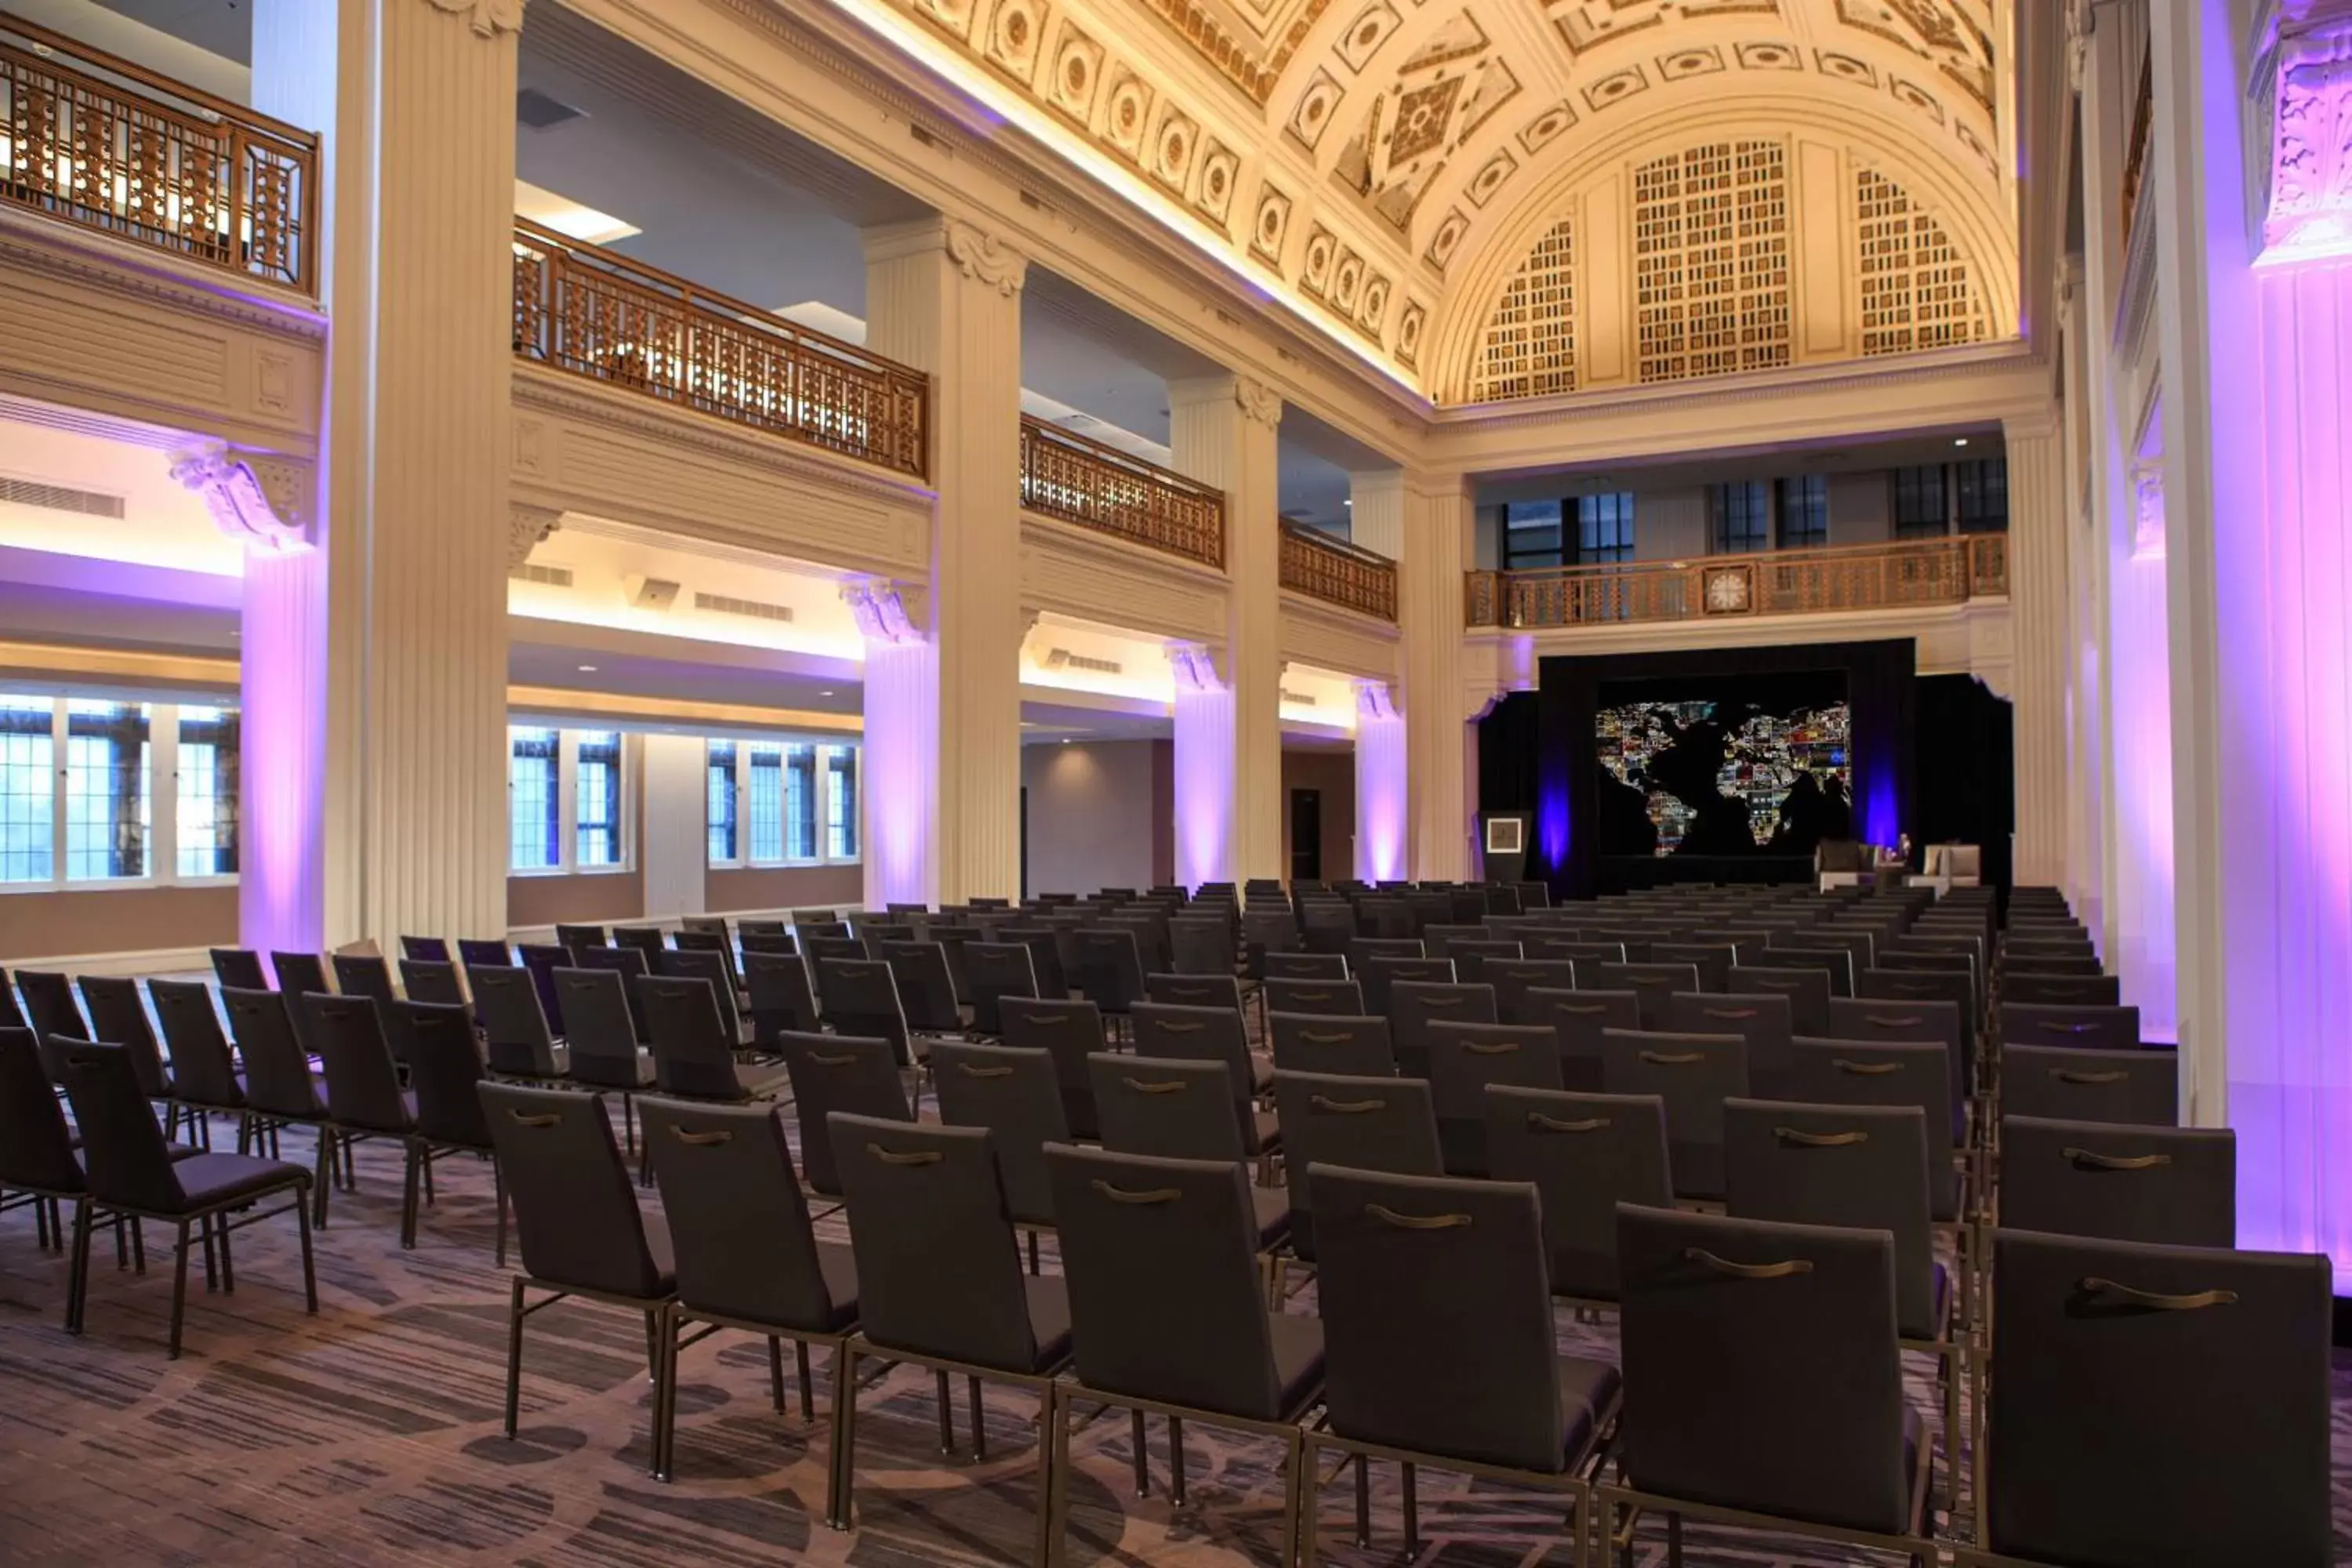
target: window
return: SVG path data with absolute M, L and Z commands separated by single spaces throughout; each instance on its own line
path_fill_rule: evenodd
M 517 871 L 558 869 L 562 864 L 561 793 L 558 787 L 561 749 L 561 732 L 551 729 L 515 728 L 510 730 L 509 792 L 510 795 L 510 869 Z
M 1817 474 L 1780 479 L 1778 483 L 1780 508 L 1780 548 L 1790 549 L 1825 546 L 1829 542 L 1825 478 Z
M 788 746 L 785 751 L 784 820 L 787 854 L 793 859 L 815 859 L 818 855 L 818 800 L 816 778 L 817 747 L 803 743 Z
M 582 869 L 616 868 L 622 864 L 622 740 L 618 731 L 585 731 L 576 737 L 576 866 Z
M 1598 564 L 1631 562 L 1633 558 L 1633 497 L 1630 491 L 1580 497 L 1576 558 L 1578 564 Z
M 1503 564 L 1506 570 L 1564 565 L 1563 502 L 1555 500 L 1505 503 L 1503 510 Z
M 236 876 L 237 868 L 238 714 L 235 709 L 26 695 L 0 695 L 0 885 L 34 889 L 111 883 L 149 885 Z
M 774 864 L 784 860 L 784 783 L 783 749 L 777 744 L 754 744 L 750 750 L 749 802 L 751 828 L 751 858 L 755 863 Z
M 1953 464 L 1958 528 L 1962 533 L 2006 531 L 2009 521 L 2005 458 L 1997 458 Z
M 1765 551 L 1770 548 L 1772 487 L 1769 480 L 1726 483 L 1716 488 L 1715 500 L 1717 552 L 1726 554 Z
M 707 742 L 707 786 L 708 861 L 714 866 L 732 865 L 738 861 L 738 805 L 736 784 L 736 747 L 731 741 L 712 740 Z
M 627 759 L 622 733 L 612 731 L 576 731 L 519 726 L 509 729 L 509 869 L 517 873 L 593 872 L 625 869 L 629 864 Z
M 1940 538 L 1948 532 L 1947 469 L 1939 464 L 1899 468 L 1894 471 L 1893 521 L 1896 539 Z
M 854 859 L 858 854 L 858 787 L 856 747 L 831 746 L 824 748 L 826 766 L 826 858 L 832 859 Z

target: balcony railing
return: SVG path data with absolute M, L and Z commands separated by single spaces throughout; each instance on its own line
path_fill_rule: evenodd
M 2152 150 L 2154 105 L 2151 47 L 2139 78 L 2121 189 L 2121 232 L 2128 240 Z
M 316 294 L 317 137 L 304 132 L 0 12 L 0 201 L 243 276 Z
M 1284 587 L 1339 606 L 1392 622 L 1397 619 L 1397 574 L 1394 562 L 1308 527 L 1284 522 L 1280 541 L 1280 584 Z
M 1222 491 L 1026 415 L 1021 426 L 1021 505 L 1026 510 L 1222 569 L 1224 563 L 1224 498 Z
M 927 477 L 929 381 L 923 374 L 630 259 L 517 219 L 514 242 L 513 334 L 518 355 L 922 479 Z
M 2006 535 L 1992 532 L 1918 542 L 1719 556 L 1694 560 L 1466 574 L 1465 619 L 1469 626 L 1519 629 L 1944 605 L 2009 594 Z

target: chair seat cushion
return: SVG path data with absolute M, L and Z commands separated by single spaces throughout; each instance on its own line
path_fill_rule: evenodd
M 782 1064 L 772 1062 L 738 1062 L 734 1068 L 736 1080 L 742 1094 L 748 1098 L 771 1098 L 786 1090 L 789 1086 L 789 1071 Z
M 1250 1056 L 1253 1093 L 1261 1096 L 1270 1092 L 1273 1087 L 1275 1068 L 1271 1057 L 1264 1053 L 1252 1052 Z
M 1613 1363 L 1571 1355 L 1562 1355 L 1558 1358 L 1564 1444 L 1563 1469 L 1583 1453 L 1597 1435 L 1599 1423 L 1618 1394 L 1622 1382 L 1619 1370 Z
M 1033 1371 L 1043 1372 L 1057 1366 L 1068 1359 L 1071 1344 L 1071 1318 L 1066 1280 L 1060 1276 L 1023 1276 L 1023 1280 L 1037 1358 Z
M 1250 1113 L 1250 1140 L 1245 1152 L 1253 1155 L 1278 1149 L 1280 1145 L 1280 1127 L 1276 1113 L 1269 1110 L 1253 1110 Z
M 840 1332 L 856 1322 L 859 1311 L 858 1285 L 853 1248 L 849 1246 L 819 1242 L 815 1248 L 819 1268 L 834 1310 L 824 1328 L 830 1332 Z
M 1289 1194 L 1286 1189 L 1264 1187 L 1253 1184 L 1249 1189 L 1258 1236 L 1257 1251 L 1270 1250 L 1288 1233 L 1292 1225 Z
M 1323 1326 L 1319 1319 L 1273 1311 L 1268 1314 L 1269 1334 L 1277 1390 L 1277 1408 L 1283 1420 L 1297 1419 L 1319 1395 L 1324 1377 L 1325 1344 Z
M 175 1162 L 173 1169 L 185 1196 L 186 1209 L 208 1208 L 241 1197 L 256 1196 L 281 1188 L 298 1185 L 308 1180 L 310 1173 L 299 1164 L 228 1152 L 199 1152 Z

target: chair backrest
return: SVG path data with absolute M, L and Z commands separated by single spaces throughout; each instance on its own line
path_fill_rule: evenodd
M 1448 955 L 1454 963 L 1458 979 L 1474 984 L 1486 982 L 1489 964 L 1514 963 L 1522 959 L 1523 946 L 1516 941 L 1458 941 L 1451 944 Z
M 465 1006 L 467 998 L 458 978 L 457 966 L 450 962 L 426 959 L 404 958 L 399 963 L 403 985 L 408 1001 L 443 1005 Z
M 1303 1015 L 1360 1016 L 1367 1014 L 1361 984 L 1355 980 L 1325 978 L 1292 979 L 1270 977 L 1262 984 L 1262 993 L 1267 1011 Z
M 1964 1044 L 1972 1057 L 1981 1001 L 1976 979 L 1969 973 L 1890 967 L 1883 966 L 1861 973 L 1856 978 L 1855 997 L 1895 1002 L 1906 1006 L 1937 1002 L 1950 1004 L 1958 1012 Z M 1797 1033 L 1819 1037 L 1821 1031 L 1800 1026 Z
M 1457 977 L 1451 959 L 1401 955 L 1373 954 L 1360 959 L 1350 956 L 1351 971 L 1358 978 L 1364 994 L 1366 1012 L 1386 1016 L 1391 1010 L 1395 986 L 1401 984 L 1454 984 Z
M 81 1161 L 86 1191 L 101 1205 L 166 1215 L 183 1208 L 186 1200 L 161 1130 L 123 1047 L 57 1037 L 45 1043 L 73 1110 L 73 1121 L 81 1141 Z
M 1183 1006 L 1204 1007 L 1223 1006 L 1240 1016 L 1244 1009 L 1238 979 L 1230 973 L 1221 974 L 1177 973 L 1154 973 L 1146 976 L 1146 998 L 1152 1003 Z
M 1640 998 L 1631 991 L 1556 991 L 1538 989 L 1529 992 L 1525 1009 L 1531 1023 L 1551 1026 L 1559 1043 L 1562 1065 L 1562 1087 L 1574 1091 L 1599 1092 L 1602 1089 L 1603 1068 L 1602 1037 L 1611 1030 L 1640 1030 Z
M 258 953 L 251 950 L 232 948 L 209 949 L 209 957 L 216 980 L 221 986 L 255 990 L 268 990 L 270 983 Z
M 73 1152 L 72 1136 L 35 1037 L 27 1027 L 0 1027 L 0 1190 L 15 1188 L 58 1194 L 82 1191 L 83 1171 Z M 50 1054 L 56 1058 L 70 1047 L 70 1042 Z
M 2000 1104 L 2004 1115 L 2164 1126 L 2178 1125 L 2178 1064 L 2174 1052 L 2142 1050 L 2095 1050 L 2004 1046 L 2001 1056 Z
M 404 1099 L 378 1003 L 365 996 L 306 994 L 289 998 L 286 1005 L 304 1008 L 310 1017 L 310 1037 L 319 1054 L 326 1080 L 329 1115 L 339 1125 L 352 1130 L 404 1135 L 413 1129 L 413 1118 Z
M 648 973 L 655 971 L 667 946 L 665 932 L 658 927 L 648 925 L 614 926 L 611 932 L 612 944 L 638 951 L 645 956 Z
M 562 997 L 554 980 L 555 971 L 577 966 L 568 948 L 557 945 L 525 943 L 516 949 L 522 967 L 530 975 L 538 990 L 542 1011 L 553 1033 L 569 1040 L 570 1027 L 562 1008 Z
M 635 1039 L 640 1046 L 650 1042 L 649 1026 L 645 1015 L 640 984 L 652 971 L 645 953 L 634 948 L 583 945 L 571 948 L 571 966 L 582 970 L 607 970 L 621 977 L 623 996 Z
M 828 1119 L 848 1208 L 859 1283 L 861 1331 L 875 1345 L 1027 1373 L 1041 1370 L 1014 1237 L 999 1186 L 990 1135 L 984 1129 L 908 1124 L 834 1111 Z
M 1367 1077 L 1393 1076 L 1396 1070 L 1388 1019 L 1369 1016 L 1357 1017 L 1273 1012 L 1266 1016 L 1273 1058 L 1276 1070 Z
M 457 944 L 459 961 L 469 972 L 477 968 L 513 966 L 516 962 L 513 952 L 508 942 L 499 939 L 459 939 Z
M 896 984 L 908 1028 L 927 1034 L 953 1034 L 961 1031 L 962 1024 L 944 946 L 935 941 L 888 943 L 883 951 Z
M 1891 1236 L 1883 1231 L 1786 1224 L 1624 1205 L 1618 1210 L 1623 1388 L 1622 1452 L 1630 1480 L 1643 1490 L 1807 1521 L 1891 1533 L 1909 1528 L 1912 1486 L 1906 1464 L 1905 1401 L 1897 1337 Z
M 2331 1516 L 2329 1268 L 2326 1256 L 2231 1251 L 2059 1237 L 2002 1229 L 1992 1234 L 1994 1318 L 1985 1502 L 1990 1549 L 2016 1558 L 2107 1568 L 2155 1563 L 2261 1563 L 2266 1568 L 2317 1568 L 2339 1559 Z
M 1727 979 L 1728 993 L 1741 995 L 1773 994 L 1788 997 L 1792 1034 L 1820 1037 L 1828 1026 L 1828 1005 L 1832 995 L 1830 977 L 1824 969 L 1781 967 L 1780 951 L 1774 950 L 1775 965 L 1768 967 L 1734 966 Z
M 18 970 L 16 976 L 27 1024 L 40 1041 L 54 1038 L 86 1040 L 93 1037 L 74 996 L 70 980 L 61 973 Z
M 1578 963 L 1577 970 L 1579 987 L 1605 991 L 1631 991 L 1636 995 L 1643 1028 L 1660 1031 L 1667 1027 L 1666 1010 L 1673 994 L 1698 991 L 1698 972 L 1694 964 L 1647 962 L 1637 963 Z
M 1262 981 L 1346 981 L 1349 977 L 1346 957 L 1340 952 L 1269 952 L 1265 954 L 1259 977 Z
M 730 955 L 706 948 L 688 947 L 664 952 L 658 972 L 663 977 L 700 979 L 709 986 L 718 1012 L 723 1036 L 731 1049 L 741 1038 L 737 979 Z
M 817 963 L 819 1004 L 826 1020 L 836 1032 L 887 1040 L 900 1066 L 912 1065 L 908 1026 L 893 972 L 887 960 L 821 958 Z
M 631 1019 L 625 977 L 615 970 L 562 968 L 551 973 L 569 1029 L 566 1037 L 572 1078 L 581 1082 L 607 1088 L 634 1089 L 643 1084 L 637 1035 Z
M 1575 963 L 1622 963 L 1629 961 L 1627 942 L 1588 941 L 1572 931 L 1563 932 L 1531 932 L 1523 941 L 1523 950 L 1528 957 Z M 1648 944 L 1641 943 L 1636 950 L 1646 955 Z
M 754 952 L 797 955 L 800 950 L 796 937 L 777 922 L 777 930 L 761 929 L 765 922 L 743 921 L 739 926 L 738 944 L 742 954 L 747 958 Z
M 820 1015 L 803 959 L 789 950 L 777 953 L 748 948 L 742 956 L 756 1042 L 762 1050 L 773 1050 L 776 1037 L 784 1032 L 814 1033 L 820 1031 Z
M 397 1000 L 389 963 L 380 953 L 335 953 L 332 958 L 336 991 L 341 995 L 364 997 L 382 1005 L 388 1005 Z
M 1231 1162 L 1154 1158 L 1061 1145 L 1045 1150 L 1064 1273 L 1067 1280 L 1076 1371 L 1090 1388 L 1265 1421 L 1282 1418 L 1281 1390 L 1255 1255 L 1258 1229 L 1243 1165 Z
M 724 967 L 730 987 L 738 984 L 734 969 L 734 953 L 723 918 L 717 918 L 716 928 L 708 922 L 715 917 L 683 917 L 683 928 L 672 938 L 672 950 L 717 956 Z M 662 972 L 662 963 L 655 954 L 648 952 L 649 968 L 657 973 Z
M 2121 1125 L 2107 1122 L 2059 1121 L 2011 1115 L 2001 1121 L 2000 1224 L 2010 1228 L 2157 1245 L 2231 1247 L 2236 1244 L 2236 1144 L 2234 1130 Z
M 530 972 L 513 967 L 484 966 L 468 970 L 476 1009 L 484 1032 L 489 1063 L 496 1072 L 530 1077 L 552 1077 L 557 1067 L 549 1023 L 541 1006 L 540 990 Z M 632 1037 L 629 1053 L 634 1059 L 635 1043 Z
M 1283 1132 L 1294 1250 L 1303 1258 L 1314 1258 L 1310 1164 L 1426 1176 L 1444 1174 L 1443 1152 L 1429 1084 L 1423 1079 L 1297 1073 L 1276 1070 L 1274 1092 Z
M 1248 1152 L 1234 1101 L 1230 1069 L 1221 1061 L 1096 1052 L 1087 1059 L 1103 1146 L 1115 1152 L 1171 1158 L 1243 1161 Z
M 1049 1144 L 1068 1142 L 1070 1137 L 1053 1058 L 1043 1050 L 940 1040 L 933 1046 L 930 1060 L 942 1123 L 989 1129 L 1008 1211 L 1016 1223 L 1052 1225 L 1056 1221 L 1043 1150 Z
M 687 1308 L 733 1319 L 821 1332 L 845 1327 L 822 1267 L 805 1197 L 793 1173 L 783 1129 L 772 1107 L 719 1105 L 648 1097 L 638 1105 L 673 1246 L 679 1299 Z
M 152 1100 L 163 1097 L 168 1090 L 168 1080 L 154 1031 L 139 993 L 137 981 L 130 977 L 83 975 L 78 981 L 89 1022 L 92 1039 L 125 1047 L 143 1090 Z
M 1221 918 L 1185 917 L 1170 921 L 1168 927 L 1169 958 L 1175 973 L 1233 978 L 1235 973 L 1235 944 L 1234 930 Z
M 1926 1341 L 1939 1337 L 1924 1113 L 1916 1107 L 1810 1105 L 1780 1100 L 1730 1100 L 1725 1106 L 1726 1212 L 1738 1217 L 1885 1230 L 1892 1235 L 1898 1330 L 1905 1338 Z
M 285 994 L 223 986 L 220 993 L 230 1032 L 245 1069 L 246 1101 L 255 1110 L 271 1115 L 307 1121 L 323 1117 L 326 1108 L 320 1100 L 306 1052 L 296 1034 Z
M 149 993 L 171 1057 L 174 1094 L 185 1103 L 205 1108 L 235 1109 L 246 1104 L 234 1058 L 209 986 L 202 981 L 150 980 Z
M 845 1110 L 865 1117 L 911 1122 L 915 1119 L 889 1042 L 869 1037 L 788 1032 L 779 1037 L 776 1046 L 787 1064 L 801 1138 L 803 1170 L 810 1188 L 824 1195 L 838 1195 L 842 1189 L 826 1118 L 833 1110 Z
M 1723 1105 L 1727 1099 L 1747 1097 L 1748 1087 L 1745 1041 L 1738 1035 L 1681 1034 L 1611 1030 L 1603 1032 L 1603 1085 L 1609 1094 L 1657 1095 L 1664 1101 L 1675 1191 L 1682 1198 L 1714 1199 L 1722 1194 Z
M 1696 974 L 1697 991 L 1717 993 L 1727 991 L 1731 967 L 1738 961 L 1738 949 L 1734 943 L 1688 942 L 1658 942 L 1651 945 L 1651 963 L 1692 965 Z
M 485 1081 L 478 1086 L 496 1146 L 498 1164 L 513 1213 L 525 1273 L 545 1285 L 589 1289 L 632 1299 L 656 1300 L 667 1293 L 666 1281 L 649 1248 L 631 1176 L 613 1132 L 603 1097 Z
M 1573 960 L 1530 957 L 1487 961 L 1481 964 L 1478 981 L 1495 988 L 1498 1022 L 1528 1025 L 1550 1022 L 1546 1005 L 1533 998 L 1536 991 L 1570 991 L 1575 986 Z
M 1547 1026 L 1441 1022 L 1430 1025 L 1428 1076 L 1445 1169 L 1453 1175 L 1483 1176 L 1488 1173 L 1489 1156 L 1486 1142 L 1486 1101 L 1488 1086 L 1498 1085 L 1552 1090 L 1562 1089 L 1558 1036 Z
M 610 945 L 605 928 L 600 924 L 574 923 L 559 923 L 553 927 L 554 942 L 564 948 L 575 950 L 584 947 L 603 947 Z
M 1664 1104 L 1660 1097 L 1591 1094 L 1494 1085 L 1485 1094 L 1489 1174 L 1496 1181 L 1532 1183 L 1540 1195 L 1543 1230 L 1554 1294 L 1614 1301 L 1619 1292 L 1615 1206 L 1621 1203 L 1671 1207 L 1673 1197 Z
M 1952 1156 L 1965 1131 L 1966 1106 L 1953 1096 L 1949 1047 L 1940 1043 L 1797 1038 L 1791 1042 L 1793 1066 L 1785 1095 L 1794 1101 L 1819 1105 L 1917 1107 L 1921 1111 L 1927 1143 L 1932 1214 L 1938 1221 L 1958 1219 L 1958 1181 Z
M 2003 975 L 2001 989 L 2005 1004 L 2038 1004 L 2053 1005 L 2116 1007 L 2121 1005 L 2119 976 L 2112 974 L 2039 974 L 2011 973 Z
M 1318 1307 L 1326 1331 L 1326 1404 L 1333 1431 L 1343 1437 L 1540 1473 L 1560 1472 L 1569 1459 L 1545 1249 L 1536 1189 L 1528 1184 L 1433 1178 L 1318 1164 L 1312 1186 Z
M 1087 1058 L 1105 1047 L 1105 1028 L 1100 1010 L 1089 1000 L 1005 997 L 1001 1002 L 1003 1024 L 1003 1043 L 1009 1047 L 1045 1050 L 1053 1058 L 1070 1133 L 1076 1138 L 1094 1138 L 1100 1134 Z
M 1783 994 L 1749 994 L 1680 993 L 1666 999 L 1663 1026 L 1665 1032 L 1697 1034 L 1739 1034 L 1747 1043 L 1751 1089 L 1761 1098 L 1778 1098 L 1785 1093 L 1792 1064 L 1792 1022 L 1789 999 Z
M 415 1131 L 430 1143 L 486 1152 L 493 1147 L 488 1123 L 477 1087 L 484 1080 L 484 1064 L 467 1010 L 461 1005 L 407 1000 L 394 1005 L 408 1043 L 408 1083 L 415 1099 Z
M 269 955 L 269 962 L 276 977 L 278 990 L 290 996 L 332 994 L 326 965 L 320 955 L 314 952 L 273 952 Z M 299 1029 L 301 1015 L 297 1014 Z
M 1001 1004 L 1004 998 L 1036 998 L 1039 992 L 1033 951 L 1025 942 L 971 942 L 964 949 L 967 980 L 971 991 L 974 1032 L 988 1036 L 1001 1035 L 1005 1028 Z
M 1253 1091 L 1253 1071 L 1243 1017 L 1236 1009 L 1217 1005 L 1204 1006 L 1139 1002 L 1131 1006 L 1134 1053 L 1145 1057 L 1215 1061 L 1224 1065 L 1233 1078 L 1235 1102 L 1245 1106 Z
M 1399 980 L 1391 984 L 1386 1013 L 1391 1024 L 1392 1043 L 1400 1073 L 1406 1077 L 1427 1078 L 1429 1069 L 1430 1026 L 1436 1022 L 1496 1023 L 1495 992 L 1491 985 Z
M 639 982 L 651 1035 L 656 1087 L 662 1094 L 687 1098 L 728 1100 L 742 1098 L 743 1092 L 734 1067 L 734 1037 L 721 1013 L 716 988 L 708 978 L 690 976 L 650 976 Z
M 435 936 L 422 936 L 403 934 L 399 940 L 401 954 L 404 959 L 424 962 L 448 963 L 454 962 L 454 956 L 447 940 Z
M 2142 1045 L 2139 1011 L 2136 1005 L 2056 1005 L 2004 1000 L 1998 1015 L 2002 1044 L 2070 1048 L 2135 1049 Z
M 1831 1000 L 1826 1039 L 1897 1043 L 1937 1042 L 1946 1047 L 1952 1073 L 1951 1096 L 1956 1106 L 1963 1099 L 1962 1085 L 1972 1080 L 1974 1054 L 1959 1005 L 1948 999 L 1898 999 L 1865 995 Z

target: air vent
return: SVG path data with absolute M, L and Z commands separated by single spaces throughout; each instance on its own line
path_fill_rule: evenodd
M 908 127 L 911 137 L 927 147 L 938 148 L 944 145 L 942 138 L 921 124 L 910 122 Z
M 517 92 L 516 112 L 519 122 L 533 131 L 544 131 L 572 120 L 584 117 L 583 111 L 535 89 L 524 88 Z
M 788 623 L 794 619 L 794 611 L 786 605 L 698 592 L 694 595 L 694 606 L 697 610 Z
M 0 476 L 0 501 L 89 516 L 120 520 L 125 516 L 125 499 L 120 496 L 84 490 L 34 480 Z
M 526 563 L 509 571 L 509 580 L 533 583 L 557 588 L 570 589 L 573 583 L 573 574 L 571 568 Z
M 1124 666 L 1119 662 L 1079 655 L 1064 648 L 1050 649 L 1045 661 L 1048 668 L 1078 669 L 1113 675 L 1121 674 Z
M 1284 689 L 1278 691 L 1278 700 L 1281 704 L 1302 707 L 1318 707 L 1318 700 L 1314 696 Z

